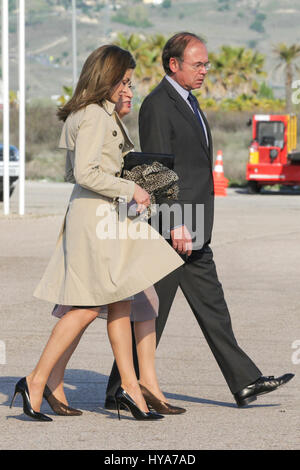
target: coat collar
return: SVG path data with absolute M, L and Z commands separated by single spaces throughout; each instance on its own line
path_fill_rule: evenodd
M 114 113 L 115 107 L 115 103 L 113 103 L 107 100 L 104 100 L 102 104 L 103 109 L 110 115 L 112 115 Z
M 128 131 L 126 127 L 120 118 L 115 110 L 115 103 L 113 103 L 107 100 L 104 100 L 102 104 L 103 109 L 111 116 L 114 116 L 118 124 L 123 132 L 125 138 L 127 139 L 129 147 L 133 148 L 135 146 L 130 138 Z

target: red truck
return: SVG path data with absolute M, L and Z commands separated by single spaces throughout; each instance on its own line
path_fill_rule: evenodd
M 252 119 L 252 141 L 249 148 L 249 159 L 246 170 L 246 179 L 248 182 L 248 191 L 252 194 L 259 193 L 261 189 L 264 185 L 273 185 L 277 184 L 295 186 L 300 185 L 300 151 L 296 151 L 297 141 L 297 119 L 295 115 L 271 115 L 255 114 Z

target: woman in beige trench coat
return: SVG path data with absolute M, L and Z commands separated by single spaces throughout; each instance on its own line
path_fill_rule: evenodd
M 161 413 L 166 414 L 180 414 L 185 412 L 184 408 L 172 405 L 166 402 L 165 398 L 159 387 L 156 376 L 154 365 L 154 345 L 156 344 L 155 331 L 155 320 L 158 315 L 158 307 L 159 303 L 157 294 L 153 286 L 139 293 L 132 298 L 131 307 L 131 322 L 134 322 L 136 333 L 139 337 L 143 337 L 143 341 L 144 357 L 148 357 L 148 362 L 140 361 L 142 366 L 139 376 L 139 382 L 144 398 L 149 400 L 149 391 L 159 402 L 151 400 L 152 407 Z M 81 411 L 70 407 L 64 392 L 64 376 L 67 365 L 79 342 L 84 331 L 82 331 L 55 365 L 49 376 L 45 389 L 44 396 L 55 413 L 67 416 L 82 415 Z M 121 119 L 129 113 L 131 109 L 131 104 L 133 95 L 131 87 L 127 87 L 121 96 L 115 107 L 116 112 Z M 55 305 L 51 315 L 60 318 L 70 310 L 73 306 L 61 305 Z M 65 180 L 76 185 L 72 168 L 66 167 Z M 107 319 L 108 306 L 100 307 L 98 317 Z M 114 401 L 109 402 L 107 397 L 104 406 L 109 409 L 115 409 L 115 405 Z
M 60 112 L 60 118 L 66 118 L 59 146 L 67 148 L 67 168 L 72 169 L 76 183 L 70 199 L 69 205 L 54 253 L 42 278 L 33 295 L 58 304 L 74 306 L 56 325 L 37 365 L 32 373 L 17 382 L 14 398 L 18 392 L 22 394 L 24 412 L 35 419 L 46 421 L 52 419 L 39 412 L 46 383 L 52 368 L 74 340 L 96 317 L 101 305 L 108 305 L 108 334 L 122 380 L 122 385 L 116 397 L 117 405 L 126 404 L 136 419 L 157 419 L 163 417 L 149 411 L 138 384 L 134 371 L 131 348 L 130 305 L 129 297 L 148 288 L 160 279 L 181 265 L 183 261 L 161 236 L 145 221 L 135 221 L 126 216 L 118 219 L 117 206 L 119 197 L 136 202 L 138 212 L 143 210 L 151 203 L 148 193 L 134 183 L 120 178 L 124 156 L 133 146 L 124 127 L 114 111 L 114 106 L 129 83 L 135 65 L 131 55 L 116 46 L 103 46 L 91 54 L 84 65 L 74 96 Z

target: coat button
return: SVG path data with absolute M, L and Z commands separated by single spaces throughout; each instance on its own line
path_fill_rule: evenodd
M 121 142 L 119 145 L 120 150 L 121 149 L 123 148 L 123 144 Z
M 115 129 L 112 133 L 113 136 L 117 136 L 117 132 Z
M 121 172 L 120 174 L 120 172 L 116 172 L 115 175 L 116 177 L 120 177 Z

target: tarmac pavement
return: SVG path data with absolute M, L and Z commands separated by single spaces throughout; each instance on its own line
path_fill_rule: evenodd
M 299 387 L 300 365 L 300 333 L 299 324 L 300 302 L 300 191 L 268 192 L 253 196 L 240 189 L 228 189 L 228 197 L 216 197 L 215 225 L 212 246 L 219 276 L 231 314 L 234 332 L 240 345 L 250 356 L 265 375 L 281 375 L 287 372 L 296 374 L 291 382 L 272 393 L 266 395 L 242 409 L 238 409 L 181 290 L 177 293 L 164 334 L 157 351 L 157 368 L 160 384 L 170 402 L 187 408 L 185 415 L 167 416 L 162 421 L 145 423 L 134 420 L 128 411 L 123 411 L 120 422 L 115 411 L 108 411 L 103 408 L 106 386 L 113 358 L 106 331 L 105 321 L 98 319 L 88 328 L 70 362 L 65 377 L 66 391 L 70 404 L 83 410 L 83 415 L 78 417 L 57 417 L 45 402 L 41 411 L 54 418 L 52 423 L 34 422 L 23 414 L 21 396 L 17 397 L 14 407 L 10 410 L 9 405 L 17 380 L 32 370 L 56 321 L 50 314 L 52 305 L 34 298 L 32 293 L 42 275 L 54 247 L 72 186 L 64 183 L 26 182 L 26 216 L 17 216 L 17 190 L 11 198 L 11 208 L 15 213 L 9 216 L 3 216 L 3 203 L 0 207 L 0 449 L 68 450 L 73 449 L 118 450 L 216 450 L 261 449 L 273 450 L 300 449 L 300 402 Z

